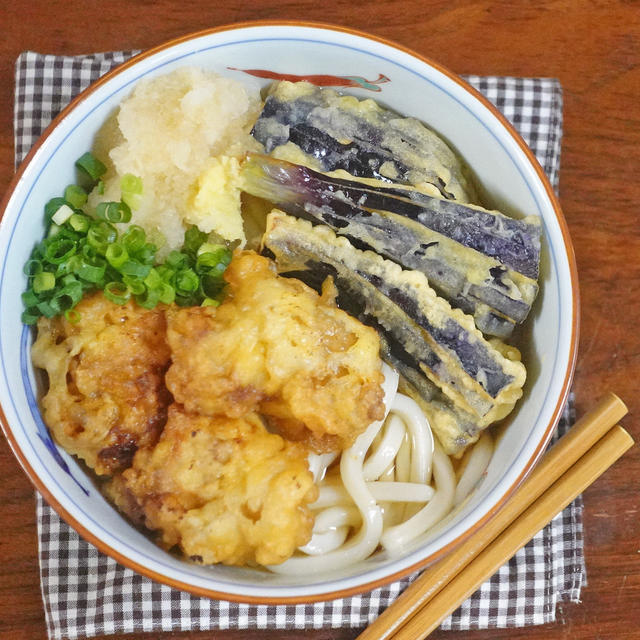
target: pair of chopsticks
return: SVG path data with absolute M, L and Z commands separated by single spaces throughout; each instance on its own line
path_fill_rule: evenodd
M 616 424 L 627 412 L 627 408 L 618 397 L 610 393 L 578 421 L 543 457 L 532 472 L 502 509 L 493 518 L 444 558 L 429 567 L 366 629 L 358 636 L 358 640 L 417 640 L 427 637 L 450 614 L 549 522 L 602 474 L 633 445 L 633 439 L 623 428 Z

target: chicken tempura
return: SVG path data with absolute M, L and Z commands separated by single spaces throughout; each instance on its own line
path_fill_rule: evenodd
M 330 285 L 321 296 L 298 280 L 278 276 L 274 264 L 267 258 L 247 251 L 236 253 L 225 274 L 229 287 L 228 296 L 219 308 L 199 307 L 168 312 L 168 339 L 174 359 L 166 377 L 167 386 L 178 402 L 194 413 L 238 417 L 250 410 L 266 416 L 270 426 L 289 439 L 306 441 L 318 452 L 346 448 L 372 422 L 384 416 L 379 338 L 376 332 L 336 307 Z
M 287 442 L 277 435 L 268 432 L 256 413 L 233 419 L 224 417 L 212 418 L 187 414 L 180 406 L 174 404 L 169 409 L 169 418 L 159 442 L 153 449 L 140 450 L 136 455 L 132 467 L 113 480 L 107 488 L 107 493 L 123 511 L 135 520 L 153 530 L 159 530 L 161 543 L 168 548 L 178 544 L 185 554 L 201 564 L 220 563 L 234 565 L 274 564 L 282 562 L 310 538 L 313 518 L 307 504 L 316 499 L 317 490 L 307 464 L 308 451 L 300 444 Z
M 166 322 L 163 308 L 147 310 L 130 302 L 123 306 L 114 305 L 99 292 L 82 300 L 76 308 L 81 320 L 74 324 L 61 315 L 51 319 L 41 318 L 38 323 L 38 336 L 32 348 L 33 364 L 47 371 L 50 388 L 42 400 L 44 418 L 55 438 L 67 451 L 83 459 L 97 474 L 108 475 L 128 467 L 138 447 L 155 445 L 166 419 L 166 409 L 171 400 L 164 384 L 164 375 L 171 355 L 166 340 Z

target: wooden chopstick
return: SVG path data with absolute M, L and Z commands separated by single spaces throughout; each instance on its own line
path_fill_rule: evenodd
M 420 610 L 392 636 L 393 640 L 420 640 L 428 636 L 433 630 L 486 580 L 494 574 L 507 559 L 511 557 L 554 517 L 610 467 L 621 455 L 633 445 L 633 438 L 619 425 L 614 427 L 539 498 L 511 525 L 488 546 L 461 572 L 435 595 L 424 608 Z
M 384 640 L 389 637 L 443 588 L 493 540 L 584 454 L 627 413 L 626 405 L 614 394 L 609 393 L 592 409 L 587 413 L 547 452 L 515 495 L 494 517 L 447 556 L 428 568 L 373 623 L 358 636 L 358 640 Z

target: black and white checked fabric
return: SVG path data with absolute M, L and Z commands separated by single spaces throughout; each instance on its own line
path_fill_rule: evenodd
M 362 627 L 372 621 L 409 583 L 412 577 L 359 596 L 307 605 L 267 606 L 244 605 L 192 596 L 157 583 L 123 567 L 80 538 L 38 495 L 37 512 L 42 592 L 50 638 L 68 640 L 102 634 L 147 631 L 234 629 L 305 629 L 329 627 Z M 554 621 L 557 601 L 577 601 L 585 578 L 582 537 L 582 503 L 579 498 L 538 534 L 535 538 L 442 624 L 442 628 L 456 630 L 541 624 Z M 18 58 L 16 69 L 15 134 L 16 163 L 20 162 L 53 117 L 79 92 L 99 76 L 130 57 L 134 51 L 71 57 L 64 57 L 25 52 Z M 562 129 L 562 93 L 558 82 L 551 79 L 508 78 L 468 76 L 467 80 L 493 102 L 521 133 L 557 189 Z M 574 420 L 570 408 L 566 408 L 557 433 L 562 434 Z

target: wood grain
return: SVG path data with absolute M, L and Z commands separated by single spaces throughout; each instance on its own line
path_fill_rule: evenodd
M 609 389 L 614 391 L 627 403 L 631 414 L 622 423 L 637 441 L 640 436 L 640 331 L 637 326 L 640 297 L 640 4 L 631 0 L 539 0 L 534 2 L 451 0 L 391 0 L 386 3 L 356 0 L 321 3 L 314 0 L 258 0 L 250 4 L 236 0 L 223 3 L 164 0 L 112 0 L 108 3 L 50 0 L 0 1 L 0 152 L 0 192 L 6 189 L 13 173 L 13 85 L 15 57 L 25 49 L 62 55 L 119 49 L 146 48 L 186 33 L 236 21 L 258 19 L 299 19 L 323 21 L 361 29 L 408 46 L 459 73 L 558 77 L 564 88 L 564 134 L 560 180 L 561 201 L 574 243 L 580 279 L 582 303 L 580 346 L 574 386 L 578 414 Z M 466 639 L 588 640 L 595 638 L 623 640 L 640 637 L 640 449 L 636 446 L 585 494 L 585 547 L 589 584 L 582 592 L 582 604 L 560 604 L 557 623 L 536 627 L 463 633 Z M 4 441 L 0 438 L 0 640 L 46 639 L 38 575 L 33 492 Z M 359 630 L 340 629 L 311 632 L 216 632 L 217 639 L 264 638 L 331 640 L 355 638 Z M 154 634 L 154 638 L 212 638 L 212 633 Z M 432 639 L 458 637 L 463 634 L 435 631 Z M 119 640 L 150 637 L 136 634 L 110 637 Z

